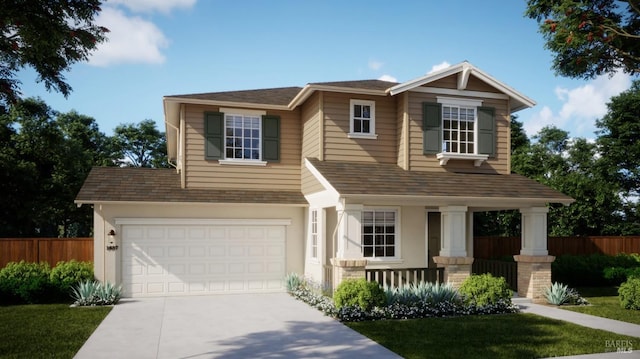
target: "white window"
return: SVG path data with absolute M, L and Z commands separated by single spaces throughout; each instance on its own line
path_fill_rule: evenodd
M 476 154 L 476 108 L 450 105 L 442 105 L 443 134 L 443 152 L 466 154 Z
M 359 100 L 350 100 L 350 129 L 349 138 L 376 138 L 375 129 L 375 101 Z
M 442 106 L 442 148 L 441 152 L 436 154 L 436 158 L 440 160 L 440 165 L 446 165 L 450 159 L 454 159 L 473 160 L 475 166 L 479 166 L 488 159 L 488 154 L 479 154 L 478 147 L 478 134 L 479 130 L 478 121 L 478 110 L 482 105 L 482 101 L 476 100 L 456 98 L 438 97 L 437 100 Z
M 230 114 L 225 114 L 225 158 L 237 160 L 261 160 L 261 118 L 258 116 Z
M 398 211 L 386 209 L 373 209 L 362 211 L 362 250 L 364 258 L 394 258 L 399 256 L 399 250 Z
M 310 249 L 310 256 L 313 260 L 318 258 L 318 210 L 315 209 L 310 211 L 310 241 L 309 245 Z

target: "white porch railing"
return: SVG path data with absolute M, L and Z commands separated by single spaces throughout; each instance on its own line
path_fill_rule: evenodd
M 394 287 L 399 287 L 406 284 L 423 282 L 440 283 L 444 283 L 444 268 L 405 268 L 401 269 L 366 269 L 366 280 L 376 282 L 383 286 Z

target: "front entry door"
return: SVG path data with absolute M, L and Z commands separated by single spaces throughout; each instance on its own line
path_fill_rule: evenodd
M 427 245 L 428 251 L 428 268 L 436 268 L 437 266 L 433 259 L 434 256 L 438 256 L 440 252 L 441 246 L 441 216 L 440 212 L 427 212 L 427 235 L 428 241 Z

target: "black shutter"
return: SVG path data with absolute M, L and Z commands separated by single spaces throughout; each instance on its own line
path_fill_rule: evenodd
M 219 112 L 205 112 L 205 158 L 209 160 L 224 159 L 224 114 Z
M 262 160 L 266 161 L 279 162 L 280 160 L 280 116 L 275 116 L 266 115 L 262 117 Z
M 496 143 L 494 109 L 493 107 L 478 107 L 478 154 L 487 154 L 492 157 L 495 156 Z
M 425 102 L 423 105 L 423 150 L 424 154 L 432 154 L 441 152 L 442 144 L 442 132 L 441 128 L 442 124 L 442 106 L 438 103 L 429 103 Z

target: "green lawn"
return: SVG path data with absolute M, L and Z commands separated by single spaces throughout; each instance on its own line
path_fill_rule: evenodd
M 640 325 L 640 311 L 636 310 L 626 310 L 621 307 L 616 288 L 607 287 L 609 288 L 584 288 L 578 289 L 579 293 L 588 300 L 591 305 L 587 306 L 562 306 L 559 308 L 573 311 L 611 319 L 623 321 Z
M 68 304 L 51 304 L 49 305 L 30 305 L 0 306 L 0 354 L 0 358 L 72 358 L 109 312 L 112 307 L 100 307 L 70 308 Z
M 350 327 L 386 347 L 405 358 L 537 358 L 607 352 L 612 350 L 607 347 L 607 341 L 616 340 L 631 340 L 635 343 L 639 339 L 584 327 L 561 321 L 542 317 L 531 314 L 507 314 L 503 315 L 469 316 L 450 318 L 435 318 L 404 320 L 389 320 L 365 322 L 345 323 Z

